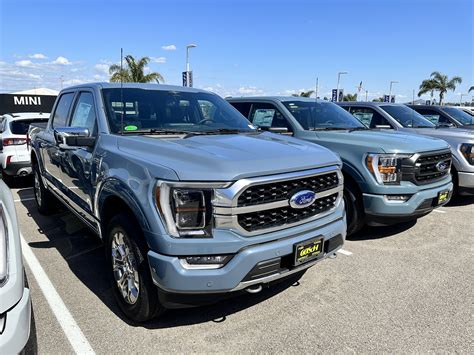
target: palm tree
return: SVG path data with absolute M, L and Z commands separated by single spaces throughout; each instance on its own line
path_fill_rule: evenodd
M 380 98 L 376 98 L 371 101 L 373 102 L 383 102 L 384 100 L 384 98 L 382 97 L 378 97 Z
M 468 91 L 469 94 L 471 91 L 474 91 L 474 86 L 471 86 Z
M 343 101 L 357 101 L 357 94 L 346 94 L 345 96 L 344 94 Z
M 443 99 L 448 90 L 454 91 L 456 89 L 456 85 L 462 83 L 462 78 L 458 76 L 455 76 L 450 79 L 445 75 L 435 70 L 430 76 L 432 78 L 424 80 L 420 86 L 420 90 L 418 94 L 420 96 L 425 93 L 430 92 L 439 91 L 439 104 L 442 105 Z
M 122 68 L 119 64 L 114 64 L 109 67 L 110 78 L 110 82 L 127 82 L 148 83 L 154 81 L 158 82 L 156 83 L 164 82 L 164 79 L 162 75 L 156 72 L 145 74 L 145 66 L 149 63 L 150 59 L 149 57 L 143 57 L 136 60 L 132 55 L 128 55 L 124 57 L 126 63 L 126 67 Z
M 292 94 L 292 96 L 299 97 L 310 97 L 314 92 L 314 90 L 309 90 L 307 91 L 303 91 L 298 94 Z

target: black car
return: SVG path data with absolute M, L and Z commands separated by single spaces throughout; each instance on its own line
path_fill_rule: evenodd
M 474 117 L 470 115 L 464 111 L 458 108 L 445 106 L 427 105 L 406 105 L 408 106 L 422 115 L 427 119 L 439 126 L 446 126 L 461 127 L 465 129 L 474 129 Z

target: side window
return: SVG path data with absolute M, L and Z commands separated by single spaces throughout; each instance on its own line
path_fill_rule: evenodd
M 252 105 L 252 109 L 249 116 L 249 120 L 256 126 L 263 128 L 287 128 L 289 132 L 293 131 L 291 126 L 283 115 L 273 104 L 263 103 L 256 103 Z
M 249 118 L 250 108 L 251 110 L 252 103 L 246 102 L 231 102 L 231 105 L 239 111 L 244 117 Z
M 74 111 L 70 125 L 71 127 L 75 127 L 88 128 L 90 133 L 93 134 L 95 129 L 96 123 L 96 113 L 95 111 L 93 94 L 89 92 L 81 92 L 75 106 Z
M 52 127 L 65 127 L 67 121 L 69 110 L 71 106 L 74 97 L 74 93 L 67 93 L 62 95 L 61 95 L 54 114 L 52 122 Z
M 449 123 L 449 120 L 441 114 L 440 113 L 433 110 L 427 109 L 417 109 L 416 111 L 430 121 L 435 124 L 444 123 Z
M 377 128 L 377 126 L 388 126 L 392 127 L 390 123 L 379 113 L 371 108 L 359 107 L 350 107 L 350 113 L 365 125 L 370 128 Z

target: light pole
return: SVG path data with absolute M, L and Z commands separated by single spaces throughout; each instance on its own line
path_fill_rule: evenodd
M 339 90 L 340 76 L 343 74 L 348 74 L 348 72 L 344 71 L 342 72 L 338 72 L 338 76 L 336 92 L 336 102 L 340 101 L 339 100 Z
M 392 91 L 392 85 L 395 83 L 400 83 L 397 81 L 390 81 L 389 97 L 389 101 L 391 104 L 392 99 L 391 101 Z
M 195 44 L 190 44 L 186 46 L 186 76 L 187 86 L 189 87 L 191 86 L 190 80 L 191 74 L 190 76 L 190 72 L 189 53 L 189 49 L 191 48 L 195 48 L 198 46 Z
M 461 93 L 460 96 L 460 106 L 462 106 L 462 99 L 464 95 L 465 97 L 465 95 Z
M 365 100 L 367 103 L 368 99 L 368 90 L 366 90 L 365 93 Z

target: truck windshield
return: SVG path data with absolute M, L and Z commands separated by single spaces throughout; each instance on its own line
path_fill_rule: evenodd
M 309 130 L 354 129 L 366 129 L 366 127 L 344 109 L 335 104 L 328 102 L 323 102 L 313 101 L 315 102 L 293 100 L 284 102 L 283 103 L 286 107 L 305 130 Z
M 474 124 L 474 117 L 463 111 L 459 109 L 450 107 L 444 107 L 441 109 L 450 115 L 454 118 L 454 119 L 458 121 L 463 125 L 470 125 Z
M 30 125 L 33 123 L 47 122 L 49 120 L 46 118 L 39 118 L 35 119 L 25 119 L 12 121 L 10 124 L 10 129 L 12 134 L 22 135 L 26 135 L 28 131 Z
M 252 132 L 256 131 L 243 116 L 228 103 L 217 95 L 201 92 L 188 92 L 126 88 L 122 90 L 114 88 L 102 90 L 109 126 L 112 133 L 126 132 L 131 133 L 142 130 L 152 131 L 206 132 L 231 130 L 239 132 Z M 122 113 L 123 115 L 123 128 L 122 125 Z
M 402 105 L 385 105 L 383 106 L 379 106 L 397 121 L 405 128 L 432 128 L 437 127 L 433 123 L 426 119 L 420 114 L 414 110 L 406 106 Z

